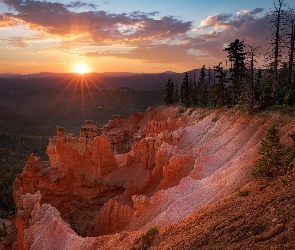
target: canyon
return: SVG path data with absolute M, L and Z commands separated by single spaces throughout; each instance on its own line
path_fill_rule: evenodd
M 265 195 L 264 199 L 272 203 L 279 200 L 283 194 L 293 201 L 295 197 L 281 189 L 281 196 L 275 194 L 277 183 L 263 188 L 269 192 L 258 194 L 261 187 L 253 179 L 251 173 L 258 156 L 258 150 L 267 128 L 274 124 L 279 128 L 282 145 L 293 145 L 288 133 L 295 133 L 294 112 L 267 111 L 251 114 L 237 108 L 228 108 L 220 110 L 196 109 L 184 109 L 178 106 L 157 106 L 140 113 L 133 113 L 127 120 L 120 116 L 115 116 L 103 127 L 99 128 L 95 121 L 87 120 L 81 128 L 79 136 L 69 134 L 61 127 L 56 128 L 57 135 L 50 139 L 46 152 L 49 158 L 48 163 L 31 154 L 21 175 L 15 180 L 13 188 L 17 212 L 14 217 L 15 225 L 10 237 L 3 245 L 3 249 L 37 249 L 141 249 L 139 242 L 142 234 L 155 225 L 161 229 L 150 249 L 204 249 L 212 249 L 212 239 L 207 234 L 221 233 L 217 237 L 222 238 L 224 234 L 237 231 L 246 224 L 246 215 L 256 221 L 263 203 L 259 197 Z M 279 217 L 273 223 L 273 232 L 270 226 L 260 229 L 263 233 L 276 236 L 286 231 L 294 232 L 291 215 L 289 220 L 284 222 Z M 239 197 L 236 190 L 249 189 L 253 194 L 246 198 Z M 273 237 L 265 235 L 265 240 L 258 240 L 252 235 L 250 248 Z M 249 236 L 244 236 L 231 243 L 234 249 Z M 233 208 L 241 205 L 245 212 L 240 209 L 233 212 Z M 204 236 L 196 243 L 197 233 Z M 220 221 L 221 216 L 227 216 L 227 220 Z M 266 195 L 273 192 L 273 199 Z M 259 245 L 258 249 L 264 249 L 265 245 Z M 256 211 L 251 211 L 252 207 L 257 207 Z M 272 213 L 278 214 L 279 208 Z M 226 244 L 223 248 L 230 249 Z M 225 221 L 230 224 L 224 225 Z

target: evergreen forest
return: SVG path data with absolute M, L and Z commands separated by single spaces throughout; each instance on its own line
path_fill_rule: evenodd
M 260 53 L 261 48 L 252 46 L 242 39 L 237 38 L 225 47 L 224 50 L 227 54 L 226 63 L 229 67 L 222 62 L 212 68 L 204 65 L 201 70 L 198 80 L 192 71 L 184 73 L 184 77 L 180 86 L 169 78 L 165 86 L 165 94 L 164 101 L 166 105 L 181 104 L 186 108 L 191 107 L 205 107 L 213 109 L 224 107 L 231 107 L 237 105 L 244 105 L 250 113 L 257 109 L 263 109 L 275 105 L 289 105 L 294 106 L 295 102 L 295 90 L 294 53 L 295 35 L 294 10 L 288 9 L 283 0 L 279 0 L 274 3 L 274 8 L 269 14 L 269 37 L 267 38 L 270 43 L 266 53 L 262 55 Z

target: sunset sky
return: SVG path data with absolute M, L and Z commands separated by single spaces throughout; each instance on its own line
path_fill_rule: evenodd
M 221 0 L 148 0 L 144 1 L 138 0 L 80 1 L 54 0 L 50 1 L 16 0 L 0 0 L 0 73 L 15 73 L 62 72 L 86 71 L 95 72 L 131 72 L 152 73 L 168 71 L 182 72 L 205 65 L 211 67 L 226 59 L 226 53 L 222 51 L 228 44 L 238 38 L 254 46 L 261 46 L 261 53 L 270 45 L 267 39 L 269 34 L 270 20 L 265 17 L 273 6 L 273 0 L 245 1 Z M 289 7 L 295 8 L 295 0 L 285 0 Z

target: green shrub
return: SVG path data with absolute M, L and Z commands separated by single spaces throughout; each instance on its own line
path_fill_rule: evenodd
M 201 121 L 207 116 L 205 114 L 201 114 L 198 119 L 200 121 Z
M 159 230 L 158 226 L 154 226 L 150 228 L 145 232 L 145 233 L 141 235 L 140 244 L 140 249 L 144 250 L 148 249 L 151 245 L 153 238 L 157 233 L 158 235 Z
M 249 190 L 248 189 L 244 189 L 244 190 L 239 189 L 238 192 L 238 193 L 240 197 L 244 197 L 249 195 Z
M 187 110 L 183 107 L 180 107 L 175 116 L 176 119 L 178 117 L 185 112 Z

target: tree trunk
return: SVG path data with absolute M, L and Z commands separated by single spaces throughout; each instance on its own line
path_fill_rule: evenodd
M 289 91 L 291 91 L 292 81 L 293 64 L 294 56 L 294 52 L 295 36 L 295 27 L 293 19 L 291 21 L 291 32 L 290 47 L 289 64 L 289 70 L 288 79 Z
M 273 86 L 273 96 L 275 102 L 276 100 L 277 80 L 278 71 L 279 57 L 279 48 L 281 36 L 280 35 L 281 16 L 283 1 L 284 0 L 278 0 L 278 9 L 275 5 L 276 12 L 277 14 L 275 22 L 276 31 L 275 32 L 275 39 L 274 58 L 274 67 Z
M 250 113 L 253 113 L 254 109 L 254 52 L 252 47 L 251 56 L 251 77 L 249 98 L 249 109 Z

